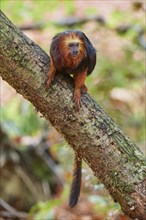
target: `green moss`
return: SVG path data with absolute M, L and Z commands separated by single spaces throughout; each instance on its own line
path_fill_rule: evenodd
M 133 188 L 132 185 L 132 184 L 122 181 L 121 176 L 120 178 L 117 172 L 118 171 L 113 170 L 110 174 L 110 176 L 112 180 L 113 184 L 114 182 L 115 188 L 119 190 L 121 194 L 122 196 L 122 194 L 125 195 L 125 193 L 131 193 Z

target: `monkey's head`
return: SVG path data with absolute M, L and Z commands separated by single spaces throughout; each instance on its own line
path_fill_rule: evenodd
M 74 59 L 75 59 L 79 56 L 86 56 L 86 51 L 84 41 L 82 36 L 81 35 L 82 32 L 69 31 L 67 32 L 66 33 L 64 37 L 64 48 L 68 54 L 70 56 Z
M 53 39 L 52 43 L 51 48 L 52 55 L 54 55 L 54 59 L 57 59 L 58 57 L 62 57 L 63 60 L 63 58 L 76 60 L 78 59 L 80 60 L 83 58 L 87 56 L 87 52 L 85 46 L 86 45 L 85 41 L 85 37 L 83 33 L 84 32 L 72 30 L 68 30 L 70 31 L 65 31 L 56 35 Z
M 50 54 L 53 61 L 55 67 L 59 70 L 66 68 L 69 69 L 73 69 L 80 65 L 82 63 L 84 63 L 84 66 L 88 67 L 88 74 L 92 72 L 96 63 L 96 51 L 94 47 L 92 45 L 90 41 L 84 33 L 80 31 L 76 30 L 68 30 L 58 34 L 53 37 L 50 49 Z

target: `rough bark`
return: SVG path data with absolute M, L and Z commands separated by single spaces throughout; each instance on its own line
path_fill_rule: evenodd
M 45 84 L 46 80 L 46 74 L 49 68 L 49 57 L 42 49 L 27 37 L 15 26 L 11 23 L 5 15 L 1 12 L 0 18 L 1 34 L 0 44 L 1 50 L 0 73 L 3 79 L 9 83 L 13 87 L 36 107 L 37 111 L 41 112 L 44 117 L 51 122 L 54 127 L 60 132 L 78 155 L 86 161 L 93 171 L 109 191 L 113 198 L 120 203 L 124 213 L 134 218 L 143 219 L 145 218 L 145 206 L 146 202 L 145 197 L 145 166 L 143 156 L 136 144 L 126 136 L 114 122 L 92 98 L 86 93 L 82 98 L 82 106 L 80 110 L 77 110 L 73 101 L 73 81 L 70 76 L 60 75 L 56 75 L 55 80 L 50 88 L 48 89 Z

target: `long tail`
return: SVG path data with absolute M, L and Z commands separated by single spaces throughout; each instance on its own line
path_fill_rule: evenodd
M 69 200 L 69 204 L 70 208 L 72 208 L 77 204 L 80 193 L 81 185 L 81 181 L 82 171 L 81 173 L 82 165 L 82 159 L 78 158 L 76 154 L 75 156 L 74 163 L 73 172 L 73 176 L 70 192 Z

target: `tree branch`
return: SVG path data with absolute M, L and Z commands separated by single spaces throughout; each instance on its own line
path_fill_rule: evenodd
M 39 112 L 41 112 L 44 117 L 51 122 L 54 127 L 64 136 L 67 141 L 79 156 L 84 159 L 91 168 L 96 176 L 102 181 L 114 199 L 120 203 L 123 210 L 129 216 L 140 219 L 144 219 L 145 209 L 144 204 L 146 204 L 144 194 L 145 190 L 144 169 L 144 161 L 143 156 L 139 149 L 134 142 L 127 137 L 113 121 L 91 97 L 86 93 L 82 98 L 82 106 L 79 112 L 76 110 L 75 105 L 72 99 L 73 93 L 73 81 L 70 76 L 61 75 L 57 75 L 51 87 L 48 89 L 45 84 L 46 80 L 46 74 L 49 68 L 49 57 L 42 49 L 27 37 L 15 26 L 11 23 L 5 15 L 1 12 L 0 16 L 1 36 L 0 42 L 1 52 L 0 73 L 3 79 L 6 81 L 34 105 Z

